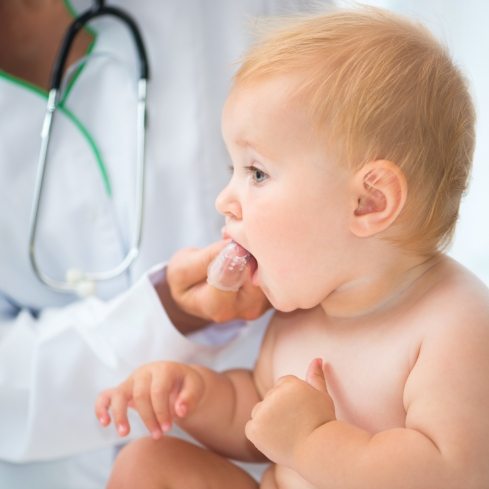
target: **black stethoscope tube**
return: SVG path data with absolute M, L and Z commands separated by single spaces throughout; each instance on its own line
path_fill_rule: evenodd
M 137 50 L 139 62 L 139 78 L 149 80 L 149 67 L 146 50 L 138 27 L 132 17 L 124 11 L 118 8 L 105 6 L 104 1 L 98 0 L 91 8 L 74 19 L 72 23 L 69 27 L 62 42 L 59 52 L 54 64 L 51 77 L 51 89 L 59 90 L 61 83 L 64 70 L 70 50 L 78 32 L 92 20 L 95 18 L 103 16 L 111 16 L 115 17 L 125 24 L 131 33 Z

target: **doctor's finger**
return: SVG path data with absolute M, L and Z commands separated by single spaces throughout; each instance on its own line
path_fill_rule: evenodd
M 207 270 L 210 263 L 230 240 L 221 240 L 201 249 L 195 248 L 189 248 L 178 251 L 169 261 L 167 269 L 167 279 L 172 292 L 178 291 L 182 292 L 201 282 L 205 282 L 207 275 Z
M 270 309 L 271 305 L 262 290 L 251 283 L 251 278 L 244 283 L 239 292 L 237 299 L 237 308 L 239 312 L 239 317 L 249 320 L 253 320 L 261 316 L 266 311 Z

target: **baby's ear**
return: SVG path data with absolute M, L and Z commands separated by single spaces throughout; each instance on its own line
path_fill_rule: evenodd
M 403 172 L 397 165 L 387 160 L 376 160 L 366 164 L 353 175 L 353 207 L 351 216 L 350 229 L 355 236 L 362 237 L 372 236 L 388 228 L 395 220 L 405 205 L 407 194 L 407 182 Z

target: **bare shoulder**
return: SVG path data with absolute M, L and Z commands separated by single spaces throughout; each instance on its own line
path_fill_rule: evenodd
M 475 275 L 453 259 L 445 257 L 434 274 L 435 279 L 426 296 L 418 318 L 422 329 L 422 348 L 423 355 L 428 362 L 431 356 L 440 365 L 457 361 L 459 370 L 476 368 L 477 363 L 489 366 L 486 361 L 489 357 L 489 291 L 485 284 Z
M 474 380 L 479 378 L 479 372 L 487 372 L 489 368 L 489 291 L 485 284 L 466 268 L 451 258 L 443 257 L 427 278 L 428 287 L 420 287 L 422 296 L 413 319 L 419 335 L 419 353 L 406 385 L 405 400 L 410 399 L 420 385 L 424 385 L 430 379 L 441 387 L 451 385 L 446 379 L 458 379 L 466 388 L 469 384 L 462 379 L 470 378 Z M 459 391 L 463 387 L 456 385 Z M 445 384 L 439 380 L 444 378 Z
M 432 323 L 436 332 L 437 326 L 446 332 L 448 327 L 456 330 L 460 328 L 466 334 L 473 328 L 484 330 L 489 334 L 489 289 L 478 277 L 462 265 L 451 258 L 444 257 L 432 272 L 432 284 L 425 297 L 423 311 L 433 318 Z
M 417 319 L 421 325 L 422 337 L 418 357 L 406 381 L 404 392 L 404 402 L 407 415 L 406 426 L 423 432 L 452 457 L 465 458 L 475 465 L 486 464 L 485 455 L 489 449 L 489 419 L 486 414 L 489 409 L 489 384 L 486 379 L 489 368 L 489 293 L 487 287 L 472 273 L 452 259 L 446 258 L 432 275 L 435 279 L 427 291 Z

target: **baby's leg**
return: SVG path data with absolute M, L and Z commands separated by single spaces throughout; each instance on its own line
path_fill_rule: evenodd
M 114 464 L 113 471 L 108 484 L 107 489 L 212 489 L 258 489 L 258 484 L 247 473 L 224 458 L 210 451 L 176 438 L 167 436 L 157 441 L 149 438 L 140 439 L 131 443 L 122 449 Z
M 271 465 L 264 473 L 260 484 L 260 489 L 279 489 L 275 479 L 275 465 Z

